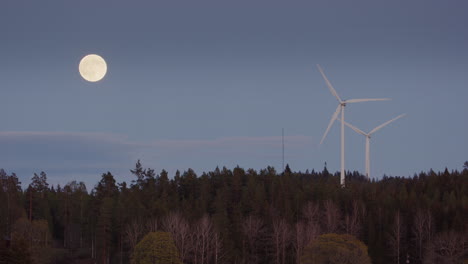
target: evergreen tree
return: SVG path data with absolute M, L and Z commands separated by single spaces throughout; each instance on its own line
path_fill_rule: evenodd
M 177 212 L 179 223 L 186 223 L 170 229 L 177 246 L 181 245 L 181 255 L 186 263 L 197 262 L 202 259 L 209 263 L 238 263 L 248 261 L 252 263 L 294 262 L 299 261 L 306 244 L 326 229 L 356 234 L 369 246 L 368 252 L 375 264 L 393 263 L 399 260 L 403 264 L 407 257 L 414 263 L 429 263 L 434 259 L 446 258 L 434 250 L 429 258 L 431 244 L 436 238 L 440 240 L 439 246 L 447 245 L 453 236 L 441 236 L 449 233 L 466 234 L 468 213 L 468 168 L 461 171 L 423 172 L 416 174 L 412 178 L 388 176 L 368 183 L 358 172 L 348 172 L 347 188 L 339 188 L 337 173 L 311 171 L 306 173 L 288 171 L 278 174 L 271 166 L 259 171 L 237 167 L 232 170 L 224 167 L 197 176 L 190 168 L 182 174 L 178 171 L 172 179 L 164 169 L 157 177 L 151 168 L 146 169 L 138 162 L 134 171 L 141 184 L 117 183 L 110 172 L 104 173 L 89 195 L 83 183 L 71 182 L 63 187 L 59 185 L 48 188 L 46 173 L 35 174 L 30 185 L 23 194 L 17 176 L 0 170 L 0 229 L 2 237 L 12 238 L 12 245 L 23 238 L 29 248 L 33 241 L 49 246 L 39 251 L 44 255 L 51 255 L 50 247 L 52 239 L 63 243 L 54 243 L 54 247 L 63 247 L 70 250 L 68 263 L 79 257 L 72 252 L 79 252 L 81 258 L 93 258 L 89 262 L 104 263 L 125 263 L 130 260 L 130 253 L 143 234 L 166 227 L 167 218 Z M 35 236 L 31 231 L 36 222 L 43 227 L 48 225 L 52 234 Z M 194 240 L 204 230 L 212 230 L 213 240 L 209 242 L 203 234 L 202 238 L 210 243 L 200 243 Z M 200 220 L 204 215 L 212 221 L 211 229 Z M 326 217 L 314 216 L 313 204 L 319 212 L 326 212 Z M 247 219 L 257 219 L 261 225 L 248 224 Z M 278 236 L 277 248 L 271 236 L 275 231 Z M 31 250 L 34 261 L 38 261 L 37 251 Z M 396 212 L 400 212 L 401 218 L 396 217 Z M 309 210 L 300 210 L 308 205 Z M 207 252 L 205 245 L 211 245 Z
M 138 160 L 135 166 L 135 169 L 129 171 L 137 178 L 136 180 L 132 180 L 132 186 L 135 185 L 139 187 L 137 188 L 141 188 L 143 184 L 146 172 L 143 168 L 141 164 L 140 160 Z
M 118 196 L 118 188 L 115 183 L 115 179 L 111 173 L 107 172 L 102 175 L 102 178 L 95 188 L 94 193 L 99 202 L 95 207 L 96 213 L 96 230 L 95 234 L 96 248 L 98 263 L 107 264 L 113 255 L 116 244 L 114 238 L 118 235 L 112 230 L 115 230 L 115 213 L 116 203 Z

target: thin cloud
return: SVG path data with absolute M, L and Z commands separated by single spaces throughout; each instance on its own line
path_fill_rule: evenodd
M 182 140 L 159 140 L 148 142 L 138 142 L 129 140 L 127 136 L 109 133 L 86 133 L 64 132 L 0 132 L 0 146 L 4 151 L 0 153 L 0 157 L 4 160 L 12 161 L 17 160 L 22 163 L 27 159 L 32 158 L 41 160 L 48 159 L 58 159 L 59 162 L 76 161 L 115 160 L 123 159 L 149 152 L 159 153 L 162 155 L 168 151 L 173 152 L 196 150 L 200 151 L 209 150 L 217 150 L 228 154 L 235 150 L 258 148 L 276 148 L 281 145 L 282 138 L 277 136 L 269 137 L 223 137 L 214 139 L 200 140 L 196 139 Z M 290 148 L 302 148 L 311 144 L 311 137 L 298 135 L 299 136 L 285 136 L 285 144 Z
M 128 158 L 130 153 L 138 147 L 125 139 L 125 137 L 113 134 L 97 133 L 79 133 L 57 132 L 0 132 L 0 146 L 3 151 L 0 153 L 0 157 L 3 162 L 12 167 L 51 166 L 56 167 L 75 166 L 79 164 L 79 167 L 94 167 L 98 164 L 108 164 L 124 160 Z
M 202 148 L 213 147 L 220 148 L 243 147 L 275 147 L 280 146 L 283 138 L 275 136 L 273 137 L 225 137 L 213 139 L 205 140 L 161 140 L 155 141 L 149 144 L 149 146 L 160 147 L 171 149 L 190 148 Z M 288 146 L 297 147 L 304 146 L 304 144 L 311 144 L 311 138 L 306 136 L 287 136 L 284 138 Z
M 76 175 L 91 175 L 95 172 L 97 176 L 104 172 L 109 171 L 122 174 L 130 169 L 138 158 L 144 162 L 144 166 L 158 169 L 167 168 L 177 168 L 184 169 L 189 167 L 205 169 L 211 169 L 218 165 L 222 166 L 234 163 L 247 163 L 251 166 L 268 163 L 274 157 L 279 158 L 281 154 L 281 137 L 222 137 L 214 139 L 201 140 L 197 139 L 181 140 L 159 140 L 147 142 L 136 142 L 123 135 L 108 133 L 45 132 L 0 132 L 0 154 L 1 166 L 11 172 L 23 173 L 29 178 L 34 172 L 44 171 L 50 174 L 58 183 L 60 178 L 63 178 L 62 184 L 73 180 Z M 288 155 L 299 153 L 311 145 L 311 137 L 297 135 L 299 136 L 286 136 L 285 141 L 288 151 Z

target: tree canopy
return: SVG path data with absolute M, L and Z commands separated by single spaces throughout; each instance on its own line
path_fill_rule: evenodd
M 367 246 L 352 235 L 344 234 L 333 234 L 325 234 L 320 236 L 309 244 L 304 250 L 304 254 L 301 259 L 301 264 L 357 264 L 355 263 L 364 264 L 372 264 L 367 252 Z
M 173 239 L 171 233 L 167 232 L 150 232 L 136 245 L 131 259 L 131 263 L 134 264 L 182 264 L 176 247 Z
M 359 172 L 346 172 L 347 188 L 340 188 L 339 174 L 327 170 L 298 172 L 290 168 L 284 172 L 278 172 L 271 166 L 258 171 L 239 167 L 231 169 L 224 167 L 200 174 L 190 169 L 170 175 L 165 169 L 157 173 L 137 162 L 134 169 L 129 170 L 126 182 L 116 182 L 111 172 L 103 173 L 94 188 L 88 188 L 81 182 L 71 182 L 64 185 L 49 185 L 45 172 L 31 175 L 31 180 L 22 186 L 16 174 L 0 170 L 0 237 L 14 248 L 4 249 L 0 240 L 0 251 L 13 255 L 22 250 L 29 252 L 31 261 L 35 263 L 45 255 L 49 254 L 58 263 L 68 263 L 79 258 L 91 263 L 130 263 L 137 244 L 150 232 L 170 232 L 181 261 L 187 264 L 255 263 L 260 264 L 280 264 L 299 263 L 311 242 L 321 235 L 331 233 L 352 235 L 367 245 L 369 256 L 374 264 L 403 263 L 408 259 L 414 264 L 461 261 L 466 255 L 460 237 L 468 237 L 468 169 L 437 172 L 432 170 L 416 174 L 412 177 L 386 177 L 368 182 Z M 450 253 L 442 250 L 449 245 Z

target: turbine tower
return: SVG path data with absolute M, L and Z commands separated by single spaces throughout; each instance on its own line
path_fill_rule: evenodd
M 322 144 L 335 120 L 337 119 L 339 114 L 341 113 L 341 166 L 340 183 L 342 187 L 345 187 L 345 159 L 344 140 L 345 142 L 344 135 L 344 111 L 346 104 L 351 103 L 355 103 L 373 101 L 384 101 L 391 100 L 387 98 L 375 99 L 356 99 L 342 100 L 337 93 L 324 73 L 321 67 L 317 63 L 317 66 L 329 89 L 331 93 L 335 96 L 339 103 L 337 108 L 331 119 L 325 132 L 320 143 Z
M 370 179 L 370 141 L 371 135 L 387 125 L 406 115 L 407 114 L 402 114 L 378 126 L 373 129 L 368 133 L 366 133 L 352 125 L 346 122 L 344 122 L 345 124 L 356 132 L 366 137 L 366 141 L 365 160 L 365 164 L 366 176 L 369 181 Z

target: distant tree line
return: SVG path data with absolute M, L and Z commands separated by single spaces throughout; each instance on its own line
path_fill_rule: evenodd
M 62 186 L 49 186 L 46 173 L 34 174 L 28 187 L 23 190 L 16 174 L 0 170 L 0 263 L 75 263 L 129 263 L 138 256 L 153 256 L 144 252 L 147 245 L 162 245 L 171 249 L 173 242 L 177 249 L 174 256 L 184 263 L 196 264 L 241 263 L 308 263 L 309 250 L 320 245 L 311 243 L 322 234 L 350 234 L 367 246 L 372 263 L 461 263 L 468 258 L 468 162 L 463 171 L 422 172 L 412 177 L 384 177 L 380 180 L 368 182 L 359 172 L 347 172 L 347 187 L 339 188 L 339 173 L 330 174 L 326 167 L 321 171 L 293 172 L 288 165 L 282 174 L 270 167 L 258 171 L 237 167 L 233 169 L 221 168 L 199 175 L 192 170 L 177 172 L 171 178 L 164 169 L 159 174 L 150 168 L 144 168 L 139 160 L 129 174 L 128 182 L 117 183 L 110 172 L 102 174 L 100 181 L 89 191 L 83 182 L 74 181 Z M 157 234 L 170 234 L 169 244 L 156 237 Z M 338 241 L 341 237 L 330 237 Z

